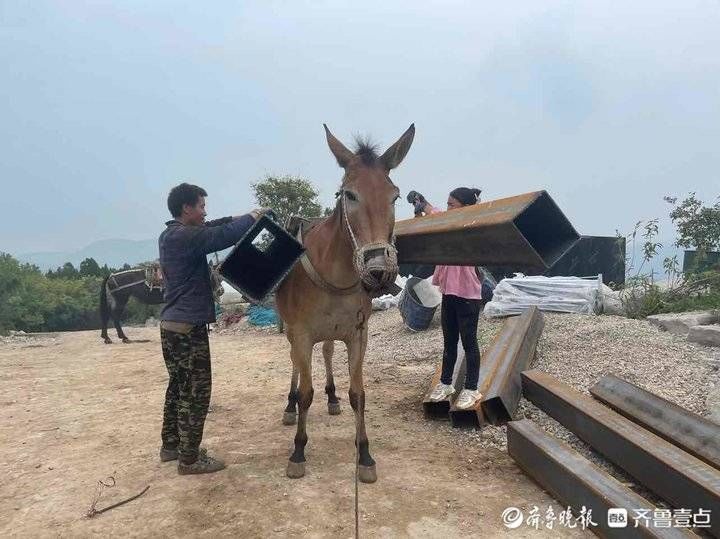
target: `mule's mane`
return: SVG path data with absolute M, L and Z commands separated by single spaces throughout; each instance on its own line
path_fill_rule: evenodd
M 378 146 L 371 141 L 369 137 L 365 137 L 355 136 L 355 146 L 354 151 L 355 155 L 360 157 L 363 164 L 367 166 L 371 166 L 376 164 L 379 158 L 377 152 Z

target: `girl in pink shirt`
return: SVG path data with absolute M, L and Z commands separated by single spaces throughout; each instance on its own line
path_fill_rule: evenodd
M 452 376 L 457 358 L 458 339 L 461 339 L 466 358 L 467 367 L 465 381 L 465 387 L 460 393 L 455 403 L 456 407 L 462 409 L 472 408 L 482 396 L 477 389 L 479 372 L 480 357 L 477 339 L 478 320 L 481 307 L 481 281 L 474 266 L 436 266 L 432 282 L 439 287 L 443 295 L 441 311 L 441 315 L 444 343 L 441 380 L 430 395 L 431 400 L 441 401 L 452 395 L 455 391 L 452 385 Z M 474 188 L 461 187 L 452 191 L 448 197 L 447 206 L 448 211 L 477 203 L 481 190 Z M 439 210 L 426 203 L 423 209 L 425 214 L 439 213 Z

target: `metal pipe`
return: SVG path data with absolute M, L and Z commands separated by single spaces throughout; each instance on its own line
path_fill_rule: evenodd
M 624 416 L 720 470 L 720 426 L 702 417 L 637 386 L 612 375 L 606 375 L 589 390 L 592 395 Z
M 720 472 L 714 468 L 601 404 L 549 375 L 536 370 L 522 372 L 523 393 L 526 398 L 643 484 L 676 507 L 697 510 L 709 510 L 712 516 L 710 531 L 714 536 L 720 536 Z
M 623 485 L 617 480 L 567 445 L 549 434 L 528 419 L 507 423 L 508 452 L 524 472 L 534 479 L 541 487 L 563 504 L 580 512 L 583 506 L 592 510 L 592 521 L 598 524 L 587 528 L 600 537 L 610 538 L 647 537 L 669 538 L 696 537 L 692 533 L 681 529 L 637 526 L 627 518 L 626 527 L 609 527 L 608 510 L 612 508 L 624 508 L 631 517 L 634 509 L 655 509 L 650 502 Z
M 397 222 L 394 229 L 399 263 L 409 263 L 459 265 L 499 265 L 530 269 L 547 269 L 575 244 L 580 237 L 571 224 L 546 191 L 540 191 L 486 202 L 455 210 Z

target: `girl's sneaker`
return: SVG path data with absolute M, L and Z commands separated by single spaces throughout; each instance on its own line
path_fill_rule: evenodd
M 438 402 L 442 401 L 446 399 L 450 396 L 456 392 L 453 386 L 448 384 L 438 383 L 435 387 L 430 395 L 430 400 L 434 402 Z
M 477 390 L 463 389 L 460 393 L 455 403 L 455 407 L 459 409 L 468 409 L 473 408 L 476 403 L 482 398 L 482 394 Z

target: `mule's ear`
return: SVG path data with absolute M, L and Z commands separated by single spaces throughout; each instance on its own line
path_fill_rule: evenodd
M 327 141 L 330 149 L 337 161 L 340 167 L 345 168 L 354 156 L 353 152 L 348 149 L 331 133 L 326 124 L 323 124 L 326 134 Z
M 402 162 L 409 150 L 413 141 L 415 132 L 414 122 L 403 135 L 399 138 L 397 142 L 387 149 L 380 159 L 381 162 L 388 171 L 394 169 Z

